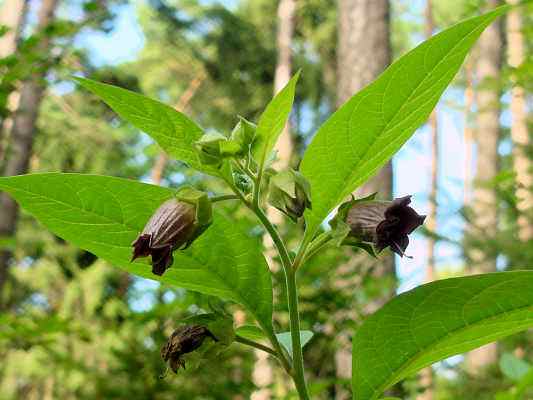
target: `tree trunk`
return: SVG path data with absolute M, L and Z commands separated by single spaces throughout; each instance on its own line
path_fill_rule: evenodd
M 511 130 L 511 136 L 513 144 L 513 168 L 516 175 L 516 185 L 517 207 L 520 213 L 518 219 L 518 233 L 521 241 L 526 242 L 533 239 L 533 225 L 530 214 L 533 210 L 533 164 L 528 155 L 528 150 L 532 144 L 528 133 L 526 103 L 526 96 L 524 88 L 517 81 L 516 76 L 512 76 L 512 81 L 510 110 L 512 119 Z M 508 13 L 506 26 L 508 54 L 508 65 L 513 68 L 518 68 L 524 61 L 525 46 L 522 30 L 522 18 L 520 9 L 513 9 Z M 507 0 L 511 4 L 518 4 L 517 0 Z
M 476 139 L 477 149 L 476 184 L 474 189 L 472 202 L 474 233 L 478 232 L 487 237 L 494 237 L 497 231 L 498 215 L 498 203 L 496 193 L 487 183 L 498 174 L 498 146 L 500 134 L 499 118 L 500 114 L 500 91 L 499 86 L 502 52 L 502 34 L 500 24 L 496 22 L 488 27 L 479 39 L 478 56 L 476 70 L 479 86 L 476 97 L 478 109 L 477 118 L 477 135 Z M 497 357 L 497 349 L 496 344 L 492 343 L 469 353 L 466 359 L 468 372 L 473 375 L 478 374 L 485 367 L 495 362 Z M 492 272 L 496 270 L 496 260 L 479 249 L 472 249 L 469 258 L 473 265 L 473 271 L 479 273 Z M 490 0 L 487 5 L 490 10 L 500 4 L 498 0 Z
M 277 14 L 277 62 L 274 81 L 274 94 L 277 94 L 287 83 L 290 80 L 292 68 L 292 45 L 294 29 L 294 17 L 296 9 L 296 0 L 280 0 L 278 5 Z M 255 351 L 256 357 L 256 361 L 254 366 L 253 377 L 254 382 L 259 389 L 252 393 L 251 400 L 265 400 L 273 398 L 274 395 L 269 387 L 273 382 L 273 370 L 267 354 L 260 351 Z M 278 171 L 287 169 L 290 165 L 293 152 L 293 143 L 290 131 L 290 123 L 287 122 L 276 144 L 275 149 L 277 152 L 277 159 L 274 166 Z M 265 236 L 263 240 L 267 256 L 271 269 L 275 270 L 277 267 L 272 259 L 273 251 L 273 244 L 269 236 Z M 267 215 L 270 221 L 277 225 L 283 222 L 282 215 L 271 207 L 267 208 Z
M 18 43 L 25 19 L 28 4 L 28 0 L 5 0 L 3 4 L 0 8 L 0 25 L 9 28 L 7 33 L 0 37 L 0 59 L 7 57 L 14 53 L 17 48 Z M 6 139 L 6 130 L 10 129 L 10 121 L 0 117 L 0 159 L 4 161 L 4 151 Z M 7 105 L 8 109 L 12 111 L 17 107 L 18 99 L 16 92 L 12 92 L 8 98 Z M 4 164 L 0 161 L 0 168 Z
M 21 84 L 19 105 L 13 116 L 13 122 L 10 137 L 10 152 L 5 163 L 4 176 L 18 175 L 27 172 L 29 160 L 31 155 L 33 142 L 36 130 L 36 124 L 39 108 L 45 88 L 44 80 L 46 73 L 44 68 L 42 72 L 36 72 Z M 2 193 L 0 200 L 0 236 L 10 236 L 14 235 L 18 214 L 18 206 L 11 198 Z M 58 0 L 43 0 L 39 12 L 37 29 L 42 32 L 53 20 L 55 10 L 58 4 Z M 0 251 L 0 304 L 2 300 L 3 288 L 7 279 L 10 254 L 6 251 Z M 43 35 L 37 51 L 47 53 L 51 45 L 50 37 Z
M 340 106 L 354 94 L 375 79 L 389 64 L 391 60 L 390 29 L 389 25 L 390 11 L 388 0 L 339 0 L 338 7 L 338 26 L 337 105 Z M 379 197 L 389 200 L 392 196 L 392 188 L 393 178 L 391 161 L 377 173 L 378 174 L 369 180 L 357 194 L 361 195 L 379 192 Z M 348 333 L 339 335 L 339 349 L 335 354 L 337 377 L 341 379 L 351 379 L 351 347 Z M 380 256 L 380 263 L 375 270 L 374 275 L 376 279 L 395 275 L 394 256 Z M 351 396 L 339 386 L 336 390 L 338 399 L 346 399 Z M 369 307 L 373 309 L 377 308 L 387 299 L 382 299 Z M 392 290 L 387 298 L 393 295 Z M 365 257 L 364 262 L 370 262 Z
M 17 47 L 17 43 L 19 39 L 23 24 L 28 3 L 27 0 L 5 0 L 3 4 L 0 8 L 0 25 L 7 27 L 9 30 L 7 33 L 0 37 L 0 58 L 3 58 L 13 54 Z
M 464 149 L 465 153 L 464 164 L 464 187 L 463 202 L 465 207 L 470 205 L 472 193 L 472 179 L 473 175 L 472 168 L 473 154 L 474 131 L 472 125 L 472 111 L 474 103 L 474 98 L 472 62 L 472 55 L 465 65 L 465 69 L 464 114 Z
M 438 185 L 439 145 L 437 111 L 436 108 L 431 114 L 428 123 L 431 135 L 431 169 L 430 173 L 431 179 L 431 183 L 429 201 L 429 212 L 426 221 L 426 227 L 431 232 L 435 232 L 437 228 L 437 205 Z M 434 397 L 434 376 L 432 367 L 430 366 L 421 371 L 419 382 L 423 392 L 417 396 L 417 400 L 432 400 Z M 435 242 L 434 238 L 430 236 L 427 240 L 428 248 L 428 255 L 425 275 L 425 282 L 432 282 L 435 278 Z M 432 36 L 434 29 L 432 0 L 426 0 L 425 19 L 425 34 L 427 40 Z

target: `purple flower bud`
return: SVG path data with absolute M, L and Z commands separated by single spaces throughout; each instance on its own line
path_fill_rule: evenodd
M 169 363 L 169 367 L 176 373 L 181 368 L 185 369 L 185 363 L 181 358 L 183 355 L 194 351 L 201 347 L 205 339 L 209 337 L 216 342 L 219 340 L 205 327 L 200 325 L 186 325 L 175 330 L 161 350 L 161 355 L 164 361 Z
M 416 228 L 423 224 L 425 216 L 419 214 L 412 208 L 408 206 L 411 201 L 411 196 L 406 196 L 392 201 L 375 201 L 375 200 L 356 202 L 352 205 L 347 214 L 345 222 L 349 226 L 350 230 L 349 236 L 357 239 L 363 242 L 368 242 L 373 243 L 378 252 L 388 247 L 394 252 L 401 256 L 405 256 L 405 251 L 409 243 L 408 235 L 412 233 Z
M 152 272 L 157 275 L 162 275 L 165 271 L 173 262 L 172 251 L 189 245 L 193 238 L 196 229 L 195 218 L 196 212 L 195 205 L 175 199 L 170 199 L 162 204 L 152 216 L 137 239 L 132 243 L 133 251 L 132 261 L 139 257 L 152 256 Z

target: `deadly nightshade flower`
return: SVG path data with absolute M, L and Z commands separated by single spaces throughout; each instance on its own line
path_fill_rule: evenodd
M 299 172 L 292 170 L 281 172 L 273 176 L 270 181 L 269 195 L 268 200 L 271 205 L 291 218 L 294 222 L 303 215 L 304 211 L 312 208 L 309 182 Z
M 164 361 L 168 362 L 169 366 L 174 373 L 177 373 L 180 367 L 185 369 L 185 363 L 181 356 L 194 351 L 201 347 L 207 337 L 216 342 L 219 340 L 204 326 L 198 325 L 186 325 L 175 330 L 170 337 L 165 345 L 161 349 L 161 355 Z
M 132 244 L 133 250 L 132 261 L 140 257 L 152 256 L 152 272 L 157 275 L 161 275 L 174 263 L 172 254 L 174 250 L 187 248 L 212 222 L 212 215 L 211 204 L 206 194 L 191 188 L 185 188 L 178 192 L 175 198 L 165 201 L 154 213 L 145 226 L 142 232 Z
M 379 252 L 388 247 L 397 254 L 403 257 L 406 249 L 409 243 L 408 235 L 412 233 L 416 228 L 423 224 L 426 216 L 420 215 L 409 205 L 411 201 L 411 196 L 405 196 L 392 201 L 360 200 L 353 200 L 342 205 L 339 209 L 339 215 L 349 230 L 347 239 L 354 239 L 361 242 L 372 243 L 377 251 Z

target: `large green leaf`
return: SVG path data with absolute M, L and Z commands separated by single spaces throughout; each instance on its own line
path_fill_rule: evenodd
M 216 170 L 201 164 L 197 153 L 194 148 L 193 143 L 203 135 L 203 130 L 195 123 L 182 113 L 165 104 L 137 93 L 118 87 L 83 78 L 75 77 L 78 83 L 99 97 L 107 104 L 122 118 L 149 135 L 171 156 L 186 163 L 193 168 L 217 176 Z
M 400 380 L 437 361 L 453 355 L 462 353 L 533 326 L 533 271 L 519 271 L 513 272 L 495 273 L 436 281 L 399 295 L 366 320 L 356 332 L 353 341 L 353 370 L 352 383 L 354 400 L 371 400 L 379 398 L 383 391 Z
M 264 166 L 265 162 L 273 148 L 287 121 L 294 101 L 296 83 L 299 77 L 300 72 L 297 72 L 280 92 L 274 96 L 260 117 L 257 127 L 253 149 L 254 155 L 258 161 L 261 169 Z
M 152 274 L 146 258 L 130 263 L 132 242 L 143 228 L 148 219 L 161 203 L 173 196 L 173 190 L 124 179 L 92 175 L 47 173 L 0 178 L 0 188 L 11 194 L 26 210 L 57 235 L 134 274 L 147 278 L 159 280 L 165 283 L 232 300 L 241 304 L 253 314 L 262 326 L 271 329 L 272 302 L 271 277 L 258 240 L 245 235 L 238 221 L 230 220 L 219 212 L 215 213 L 213 225 L 185 251 L 175 251 L 173 266 L 161 277 Z
M 393 156 L 421 124 L 425 122 L 438 100 L 457 72 L 468 52 L 484 29 L 498 16 L 509 8 L 501 7 L 490 13 L 466 20 L 440 33 L 417 47 L 392 64 L 379 78 L 352 97 L 342 106 L 322 125 L 305 153 L 300 170 L 311 183 L 313 209 L 306 212 L 309 236 L 314 235 L 319 225 L 330 212 L 351 193 L 362 184 Z

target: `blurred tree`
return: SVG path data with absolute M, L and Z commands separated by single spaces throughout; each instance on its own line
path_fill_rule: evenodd
M 437 107 L 431 114 L 428 122 L 431 138 L 431 159 L 430 180 L 431 184 L 430 189 L 429 198 L 430 208 L 425 223 L 425 227 L 431 232 L 437 232 L 438 186 L 439 150 L 438 111 Z M 434 394 L 433 386 L 434 378 L 434 374 L 431 365 L 420 372 L 420 385 L 423 391 L 417 398 L 419 400 L 434 400 Z M 427 263 L 425 273 L 425 281 L 428 282 L 435 280 L 436 276 L 435 248 L 436 242 L 434 236 L 429 236 L 427 242 L 428 250 Z M 433 34 L 435 28 L 434 23 L 432 0 L 426 0 L 425 15 L 425 35 L 426 39 L 430 38 Z
M 489 182 L 496 177 L 499 171 L 498 154 L 498 146 L 500 138 L 500 76 L 502 65 L 502 53 L 503 49 L 500 22 L 495 22 L 485 31 L 479 41 L 478 48 L 479 53 L 476 68 L 478 83 L 476 94 L 478 112 L 477 117 L 477 127 L 476 146 L 477 152 L 476 183 L 473 195 L 472 206 L 474 229 L 473 235 L 483 231 L 485 235 L 495 236 L 498 228 L 498 204 L 495 192 Z M 478 373 L 482 368 L 495 362 L 497 358 L 496 344 L 493 343 L 473 351 L 467 356 L 468 371 L 473 374 Z M 481 248 L 472 248 L 468 257 L 473 267 L 474 272 L 488 272 L 496 270 L 496 259 L 487 254 Z M 486 7 L 490 9 L 501 4 L 498 0 L 489 0 Z
M 390 12 L 388 0 L 340 0 L 339 5 L 338 18 L 337 106 L 341 105 L 355 93 L 375 79 L 391 62 L 390 28 L 389 24 Z M 377 175 L 364 185 L 359 194 L 364 196 L 379 191 L 379 198 L 388 199 L 392 198 L 392 165 L 390 161 Z M 336 355 L 337 377 L 347 379 L 351 377 L 351 348 L 349 338 L 350 333 L 344 332 L 339 337 L 340 347 Z M 394 259 L 392 255 L 388 255 L 379 261 L 379 265 L 375 265 L 374 278 L 383 277 L 393 277 L 395 273 Z M 373 305 L 369 305 L 369 311 L 375 309 L 394 293 L 392 284 L 388 290 L 388 294 Z M 340 392 L 338 398 L 348 398 L 348 394 Z M 344 284 L 339 281 L 340 286 Z
M 512 75 L 511 102 L 510 107 L 512 119 L 511 130 L 511 138 L 513 142 L 513 168 L 516 175 L 516 186 L 517 206 L 521 214 L 518 218 L 519 232 L 519 238 L 523 241 L 533 240 L 533 225 L 529 216 L 533 211 L 533 198 L 532 194 L 533 182 L 533 165 L 530 152 L 532 142 L 528 130 L 527 121 L 526 98 L 525 90 L 518 80 L 515 71 Z M 524 64 L 524 56 L 525 48 L 521 12 L 515 8 L 507 14 L 506 22 L 508 65 L 516 71 Z M 517 4 L 517 1 L 509 0 L 509 4 Z
M 2 172 L 6 175 L 17 175 L 27 172 L 32 149 L 33 140 L 39 107 L 45 88 L 43 81 L 46 74 L 46 67 L 40 73 L 35 73 L 21 85 L 20 92 L 19 106 L 14 112 L 10 135 L 9 155 Z M 51 44 L 50 38 L 45 32 L 52 25 L 54 14 L 58 4 L 58 0 L 43 0 L 39 12 L 37 28 L 38 33 L 43 35 L 37 49 L 43 56 L 49 52 Z M 3 211 L 0 217 L 0 236 L 9 237 L 14 234 L 18 212 L 18 206 L 11 198 L 5 195 L 0 195 L 0 207 Z M 2 290 L 6 282 L 9 257 L 9 251 L 0 251 L 0 307 L 2 299 Z

